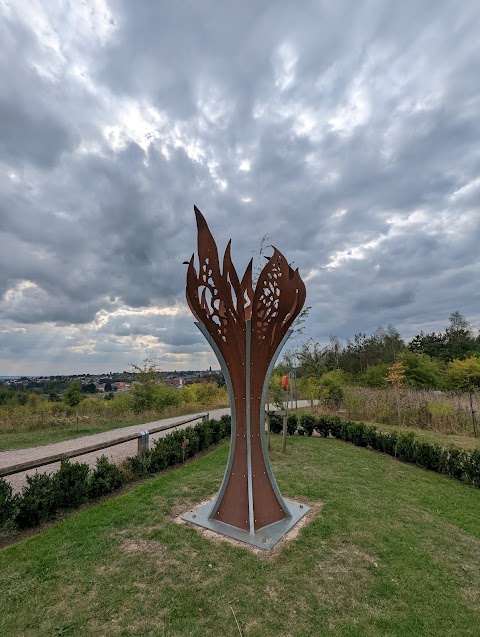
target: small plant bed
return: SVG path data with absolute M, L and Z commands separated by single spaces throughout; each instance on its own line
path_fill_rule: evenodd
M 136 485 L 128 492 L 82 511 L 32 537 L 0 550 L 0 634 L 44 637 L 52 635 L 113 636 L 222 637 L 226 636 L 263 637 L 322 635 L 366 637 L 435 635 L 458 637 L 477 634 L 480 608 L 480 491 L 440 475 L 334 439 L 297 436 L 289 438 L 286 456 L 280 452 L 281 436 L 272 435 L 272 464 L 283 495 L 324 503 L 323 510 L 302 529 L 297 538 L 272 557 L 261 558 L 243 548 L 205 538 L 189 525 L 180 526 L 174 522 L 179 514 L 211 495 L 220 485 L 228 453 L 228 443 L 221 444 L 204 457 Z

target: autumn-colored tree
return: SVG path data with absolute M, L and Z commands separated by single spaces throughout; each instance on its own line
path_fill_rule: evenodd
M 402 423 L 401 415 L 400 392 L 403 383 L 405 379 L 405 368 L 402 362 L 396 362 L 390 366 L 386 377 L 386 381 L 392 385 L 396 391 L 397 407 L 398 423 L 400 427 Z

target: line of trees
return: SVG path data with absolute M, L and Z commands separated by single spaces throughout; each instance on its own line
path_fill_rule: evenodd
M 400 363 L 404 371 L 403 384 L 414 388 L 429 389 L 461 390 L 470 387 L 480 387 L 480 333 L 475 333 L 468 320 L 457 310 L 450 315 L 448 324 L 442 333 L 419 333 L 407 345 L 393 324 L 386 328 L 380 327 L 371 335 L 359 332 L 344 344 L 335 336 L 331 336 L 329 344 L 324 346 L 310 339 L 297 350 L 289 350 L 285 354 L 282 362 L 275 371 L 280 375 L 296 367 L 298 377 L 303 379 L 303 384 L 308 384 L 308 379 L 321 380 L 323 384 L 354 384 L 367 387 L 388 387 L 388 373 L 394 363 Z

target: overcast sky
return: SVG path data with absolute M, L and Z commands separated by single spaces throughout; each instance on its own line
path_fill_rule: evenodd
M 168 2 L 91 0 L 74 2 L 0 0 L 0 375 L 121 371 L 149 356 L 164 370 L 218 367 L 185 302 L 185 262 L 197 248 L 193 204 L 202 210 L 222 252 L 228 239 L 233 238 L 232 257 L 241 274 L 264 234 L 298 267 L 307 287 L 307 303 L 311 308 L 304 336 L 326 343 L 331 333 L 342 339 L 392 323 L 406 339 L 421 331 L 444 329 L 451 311 L 460 310 L 476 327 L 480 322 L 480 5 L 479 1 L 323 1 Z

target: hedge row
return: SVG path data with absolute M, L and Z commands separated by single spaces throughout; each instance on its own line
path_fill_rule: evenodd
M 0 526 L 24 528 L 37 526 L 51 518 L 60 510 L 73 509 L 88 501 L 112 492 L 130 480 L 157 472 L 183 462 L 197 453 L 207 449 L 230 435 L 231 425 L 230 416 L 224 416 L 219 420 L 210 420 L 167 435 L 156 442 L 154 448 L 138 456 L 128 458 L 120 467 L 112 463 L 104 456 L 98 459 L 94 469 L 90 470 L 86 463 L 71 463 L 67 458 L 62 460 L 60 469 L 55 474 L 36 474 L 27 476 L 27 484 L 20 494 L 13 495 L 10 484 L 0 477 Z
M 385 432 L 365 423 L 345 420 L 337 416 L 326 415 L 316 418 L 310 414 L 302 414 L 298 423 L 296 414 L 290 414 L 287 420 L 287 433 L 291 435 L 295 434 L 311 436 L 315 430 L 321 437 L 332 437 L 393 456 L 398 459 L 442 474 L 463 481 L 480 489 L 480 450 L 470 452 L 451 447 L 445 448 L 433 443 L 422 441 L 416 438 L 413 432 Z M 272 433 L 281 433 L 283 426 L 283 417 L 272 414 L 270 426 Z
M 417 439 L 413 432 L 381 431 L 376 427 L 360 422 L 349 421 L 336 416 L 325 415 L 318 418 L 307 417 L 313 420 L 313 429 L 323 437 L 332 437 L 393 456 L 402 461 L 414 464 L 425 469 L 431 470 L 480 488 L 480 449 L 470 452 L 451 447 L 442 447 L 436 444 Z

